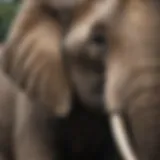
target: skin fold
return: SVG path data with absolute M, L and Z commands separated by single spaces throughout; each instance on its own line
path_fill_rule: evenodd
M 160 159 L 159 134 L 159 119 L 160 111 L 159 107 L 160 103 L 159 96 L 159 67 L 160 61 L 159 57 L 160 47 L 159 43 L 160 11 L 160 3 L 156 0 L 91 0 L 87 0 L 80 3 L 76 3 L 72 7 L 57 5 L 54 7 L 55 1 L 50 5 L 46 5 L 49 3 L 39 3 L 28 0 L 22 9 L 22 14 L 15 23 L 15 27 L 11 32 L 7 42 L 8 44 L 2 62 L 3 71 L 9 75 L 29 96 L 29 100 L 42 105 L 40 112 L 44 109 L 46 114 L 39 113 L 31 107 L 31 110 L 27 109 L 27 112 L 33 113 L 33 115 L 42 115 L 35 118 L 31 120 L 40 123 L 42 116 L 45 120 L 43 124 L 47 124 L 50 116 L 55 118 L 60 115 L 64 117 L 69 114 L 71 110 L 70 105 L 74 94 L 76 94 L 81 102 L 86 106 L 87 111 L 94 112 L 100 111 L 104 114 L 109 115 L 112 130 L 119 149 L 122 155 L 125 160 L 155 160 Z M 48 131 L 38 137 L 33 124 L 31 125 L 30 117 L 26 116 L 26 120 L 22 121 L 29 124 L 27 129 L 21 129 L 16 132 L 21 133 L 22 137 L 26 135 L 26 143 L 28 135 L 23 133 L 30 133 L 34 143 L 27 144 L 22 147 L 18 145 L 18 160 L 24 159 L 28 160 L 28 155 L 32 155 L 36 159 L 49 159 L 57 154 L 49 149 L 51 144 L 44 146 L 49 143 L 44 134 L 52 132 Z M 45 72 L 37 72 L 37 68 L 41 59 L 51 65 L 46 65 Z M 36 49 L 28 52 L 27 48 L 30 49 L 28 42 L 32 40 L 34 47 L 38 46 L 38 52 Z M 28 65 L 30 70 L 23 70 L 24 63 L 21 62 L 33 62 L 32 65 Z M 29 79 L 35 84 L 27 93 Z M 31 80 L 38 76 L 39 82 L 45 82 L 40 85 Z M 40 45 L 45 43 L 45 37 L 50 44 L 53 41 L 55 45 Z M 40 131 L 46 131 L 48 127 L 40 125 Z M 37 150 L 34 153 L 30 148 L 33 144 Z M 62 10 L 68 15 L 67 18 L 60 14 Z M 27 148 L 28 154 L 24 157 L 23 151 Z M 20 50 L 22 50 L 22 58 L 18 59 Z M 50 75 L 53 77 L 53 83 L 49 83 Z M 59 92 L 62 85 L 66 92 Z M 45 153 L 40 156 L 35 154 L 38 152 Z M 61 6 L 59 9 L 57 15 L 57 6 Z M 46 98 L 46 93 L 52 93 Z M 20 124 L 17 128 L 24 126 Z M 40 140 L 42 135 L 44 141 Z M 68 104 L 67 107 L 62 104 Z M 65 61 L 62 60 L 64 55 Z M 19 60 L 24 61 L 17 63 Z M 40 52 L 44 49 L 44 53 Z M 22 83 L 18 83 L 20 79 Z M 33 71 L 35 66 L 35 73 Z M 48 85 L 53 87 L 47 87 Z
M 71 27 L 70 31 L 65 38 L 65 45 L 66 49 L 70 55 L 72 54 L 75 59 L 79 59 L 82 53 L 80 49 L 88 40 L 92 34 L 93 29 L 98 23 L 101 27 L 101 30 L 106 40 L 107 48 L 109 50 L 105 50 L 104 62 L 105 66 L 104 92 L 105 110 L 110 116 L 111 128 L 115 137 L 119 149 L 122 154 L 124 159 L 129 160 L 134 160 L 138 159 L 143 160 L 153 160 L 159 159 L 160 155 L 159 138 L 159 116 L 160 112 L 159 105 L 159 66 L 160 62 L 159 55 L 160 49 L 159 45 L 160 41 L 159 33 L 160 21 L 159 14 L 160 16 L 160 5 L 158 1 L 152 0 L 142 1 L 144 0 L 119 0 L 111 1 L 100 1 L 95 10 L 94 6 L 92 6 L 95 14 L 88 12 L 78 18 L 82 21 L 77 21 L 72 29 Z M 91 54 L 97 59 L 103 55 L 102 52 L 97 52 L 97 54 Z M 74 34 L 79 31 L 80 34 Z
M 78 1 L 68 0 L 69 3 L 60 3 L 63 1 L 49 0 L 25 0 L 22 4 L 8 35 L 2 55 L 1 64 L 2 74 L 1 72 L 2 82 L 0 87 L 3 91 L 0 106 L 0 160 L 46 160 L 73 159 L 96 160 L 109 158 L 114 160 L 117 156 L 117 152 L 111 137 L 106 117 L 102 112 L 103 105 L 102 96 L 104 73 L 104 61 L 106 47 L 105 43 L 101 46 L 96 40 L 99 36 L 103 38 L 101 28 L 95 26 L 95 31 L 84 45 L 83 49 L 85 54 L 92 57 L 93 50 L 96 56 L 101 51 L 103 56 L 98 57 L 88 58 L 84 61 L 86 56 L 78 57 L 73 61 L 72 52 L 68 52 L 65 46 L 64 42 L 70 28 L 76 26 L 77 20 L 81 23 L 80 17 L 84 14 L 82 10 L 89 11 L 90 20 L 96 15 L 91 16 L 96 8 L 97 2 L 88 0 L 86 1 Z M 104 7 L 101 2 L 99 8 Z M 74 62 L 78 60 L 77 66 Z M 93 34 L 97 31 L 98 34 Z M 92 12 L 92 5 L 94 9 Z M 76 99 L 73 98 L 77 95 Z
M 106 108 L 111 115 L 112 123 L 113 125 L 113 120 L 116 124 L 116 119 L 120 119 L 127 132 L 128 136 L 124 138 L 122 132 L 116 135 L 117 140 L 121 142 L 121 147 L 123 147 L 127 137 L 127 142 L 132 151 L 128 159 L 151 160 L 155 160 L 160 158 L 160 148 L 159 146 L 160 142 L 159 133 L 160 135 L 159 124 L 160 105 L 159 96 L 159 67 L 160 61 L 159 57 L 160 51 L 159 38 L 160 17 L 159 19 L 160 11 L 160 5 L 158 1 L 150 0 L 145 1 L 139 0 L 134 1 L 130 0 L 125 2 L 125 6 L 119 17 L 117 23 L 112 28 L 111 35 L 113 35 L 113 40 L 110 46 L 110 52 L 108 58 L 106 67 L 107 67 L 106 77 L 107 81 L 105 85 L 105 98 L 107 106 Z M 123 151 L 123 156 L 127 159 L 129 153 L 121 148 Z M 117 127 L 115 123 L 114 131 Z M 114 29 L 115 33 L 112 32 Z

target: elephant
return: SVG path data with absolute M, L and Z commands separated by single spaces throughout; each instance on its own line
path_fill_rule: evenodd
M 111 45 L 106 67 L 107 67 L 106 77 L 105 92 L 106 109 L 110 115 L 110 119 L 113 132 L 114 135 L 122 154 L 126 160 L 156 160 L 160 159 L 160 131 L 159 127 L 160 113 L 160 97 L 159 93 L 160 79 L 159 80 L 160 68 L 160 2 L 152 0 L 146 1 L 141 0 L 137 1 L 132 0 L 126 2 L 125 8 L 122 14 L 119 15 L 120 19 L 117 24 L 114 25 L 114 33 L 114 37 Z
M 103 104 L 101 110 L 104 113 L 109 116 L 110 127 L 115 138 L 115 142 L 124 160 L 155 160 L 160 159 L 160 137 L 159 121 L 160 111 L 159 107 L 160 103 L 159 96 L 159 86 L 160 46 L 160 2 L 157 0 L 96 0 L 88 1 L 83 0 L 84 5 L 80 6 L 80 10 L 77 9 L 78 13 L 74 15 L 64 35 L 62 44 L 65 63 L 67 67 L 70 78 L 76 87 L 76 93 L 85 104 L 92 104 L 86 109 L 93 111 L 98 106 L 93 104 Z
M 0 74 L 0 136 L 0 160 L 61 160 L 65 159 L 80 160 L 95 160 L 114 159 L 118 156 L 109 129 L 106 115 L 97 111 L 101 110 L 102 98 L 101 89 L 102 91 L 103 67 L 102 63 L 103 56 L 98 58 L 98 61 L 91 60 L 90 58 L 85 61 L 81 61 L 85 56 L 78 58 L 78 62 L 76 66 L 71 66 L 72 70 L 65 66 L 66 59 L 61 51 L 61 41 L 67 33 L 68 27 L 78 20 L 79 16 L 72 21 L 72 24 L 68 23 L 72 18 L 68 17 L 72 12 L 70 9 L 75 11 L 73 17 L 80 13 L 82 8 L 87 9 L 90 13 L 92 19 L 93 10 L 89 7 L 92 6 L 96 9 L 97 3 L 101 3 L 100 8 L 103 7 L 103 2 L 97 1 L 91 1 L 89 6 L 88 1 L 84 0 L 81 6 L 81 0 L 77 3 L 73 3 L 78 0 L 64 0 L 69 3 L 60 3 L 65 1 L 63 0 L 27 0 L 22 2 L 20 9 L 12 25 L 7 38 L 5 42 L 5 46 L 2 52 Z M 92 43 L 92 39 L 97 38 L 97 33 L 91 37 L 90 44 L 86 43 L 84 49 L 89 48 L 87 55 L 92 56 L 92 49 L 97 42 Z M 70 70 L 74 79 L 70 84 Z M 72 93 L 72 98 L 70 102 L 70 93 Z M 72 82 L 75 84 L 72 89 Z
M 83 52 L 75 52 L 78 50 L 87 42 L 90 36 L 94 31 L 94 27 L 98 25 L 101 26 L 102 36 L 96 39 L 98 43 L 96 49 L 102 49 L 106 44 L 108 49 L 105 53 L 104 61 L 105 61 L 104 78 L 104 90 L 103 94 L 104 98 L 104 112 L 110 116 L 110 126 L 116 142 L 117 146 L 125 160 L 155 160 L 160 159 L 160 131 L 159 127 L 160 111 L 160 104 L 159 89 L 160 83 L 159 78 L 160 70 L 160 2 L 156 0 L 112 0 L 108 0 L 99 11 L 97 8 L 95 11 L 95 16 L 89 22 L 89 16 L 80 17 L 83 23 L 77 23 L 77 26 L 74 26 L 65 41 L 65 46 L 68 53 L 72 52 L 74 56 L 80 57 Z M 93 54 L 93 57 L 98 59 L 100 56 L 104 56 L 100 51 L 96 54 Z M 81 31 L 79 35 L 74 34 L 77 30 Z

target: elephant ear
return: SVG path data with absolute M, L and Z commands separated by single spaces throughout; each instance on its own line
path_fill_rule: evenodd
M 17 38 L 17 36 L 9 38 L 2 53 L 1 66 L 3 70 L 15 84 L 25 92 L 33 101 L 49 106 L 50 109 L 57 114 L 64 115 L 68 113 L 70 106 L 70 90 L 67 79 L 66 77 L 62 60 L 62 54 L 60 54 L 61 34 L 60 27 L 53 23 L 44 22 L 38 25 L 34 29 L 30 30 L 22 37 Z M 15 32 L 14 35 L 18 35 L 18 29 L 16 34 Z

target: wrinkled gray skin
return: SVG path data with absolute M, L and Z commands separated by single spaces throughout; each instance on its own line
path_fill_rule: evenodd
M 17 88 L 14 83 L 8 79 L 0 69 L 0 77 L 1 81 L 0 86 L 0 160 L 50 160 L 55 159 L 56 153 L 56 149 L 54 145 L 55 139 L 55 127 L 51 120 L 55 121 L 51 113 L 47 108 L 42 105 L 35 103 L 28 98 L 22 91 Z M 51 128 L 51 124 L 53 125 Z
M 64 77 L 69 74 L 71 78 L 73 76 L 74 90 L 80 98 L 88 107 L 90 111 L 102 110 L 102 98 L 102 94 L 105 56 L 106 44 L 102 39 L 102 48 L 97 41 L 97 36 L 95 31 L 93 31 L 87 43 L 84 44 L 80 50 L 85 54 L 80 57 L 76 57 L 73 62 L 72 52 L 66 52 L 68 60 L 71 62 L 67 74 L 61 74 L 61 70 L 62 66 L 59 51 L 59 40 L 61 36 L 58 31 L 62 28 L 59 26 L 58 30 L 54 30 L 56 27 L 55 18 L 51 7 L 45 6 L 43 2 L 47 3 L 46 0 L 39 1 L 35 0 L 28 0 L 23 3 L 14 25 L 9 34 L 2 57 L 2 61 L 1 66 L 6 75 L 2 74 L 0 76 L 1 81 L 0 86 L 0 113 L 0 160 L 21 160 L 57 160 L 57 148 L 55 140 L 57 140 L 55 135 L 57 130 L 56 127 L 56 122 L 57 115 L 54 114 L 54 105 L 48 106 L 43 104 L 43 102 L 39 103 L 31 95 L 32 101 L 26 93 L 21 93 L 28 87 L 35 89 L 33 92 L 40 97 L 35 97 L 41 100 L 43 96 L 51 99 L 54 104 L 57 100 L 55 96 L 63 100 L 63 83 L 58 83 L 66 79 Z M 85 14 L 80 10 L 85 8 L 85 11 L 89 11 L 90 18 L 92 21 L 94 11 L 90 10 L 92 4 L 95 8 L 97 4 L 93 1 L 88 2 L 88 0 L 80 7 L 78 5 L 76 12 L 79 12 L 78 17 L 73 18 L 71 28 L 76 26 L 77 21 L 83 22 L 78 18 Z M 49 88 L 53 94 L 53 98 L 49 94 L 45 94 L 49 84 L 51 84 Z M 31 62 L 31 65 L 25 65 L 25 62 Z M 65 34 L 70 37 L 70 33 L 66 32 Z M 43 65 L 43 59 L 47 65 Z M 21 83 L 16 84 L 19 79 Z M 35 68 L 38 63 L 38 70 Z M 33 83 L 30 83 L 33 77 Z M 103 37 L 102 33 L 98 34 Z M 99 7 L 103 7 L 102 3 Z M 44 73 L 41 76 L 41 71 Z M 65 107 L 66 103 L 61 108 Z M 100 146 L 103 145 L 100 141 Z M 76 32 L 75 35 L 80 32 Z M 45 83 L 39 83 L 40 81 Z M 19 84 L 19 90 L 17 87 Z M 67 97 L 65 100 L 68 101 Z M 54 89 L 59 87 L 59 89 Z
M 105 92 L 106 92 L 105 98 L 108 105 L 110 113 L 118 111 L 125 114 L 128 124 L 130 132 L 136 152 L 140 160 L 155 160 L 160 159 L 160 131 L 159 127 L 160 105 L 160 100 L 159 96 L 160 92 L 160 83 L 159 78 L 160 70 L 160 4 L 158 1 L 150 0 L 144 1 L 140 0 L 138 1 L 132 1 L 126 2 L 126 7 L 120 18 L 118 23 L 114 29 L 116 34 L 114 38 L 116 42 L 116 48 L 112 43 L 111 46 L 110 53 L 109 53 L 107 66 L 108 72 L 106 75 L 107 80 Z
M 106 111 L 110 112 L 112 119 L 115 114 L 122 115 L 127 123 L 126 128 L 128 128 L 128 132 L 132 147 L 136 153 L 137 159 L 142 160 L 156 160 L 160 159 L 160 105 L 160 55 L 160 3 L 156 0 L 129 0 L 125 1 L 121 0 L 107 0 L 108 6 L 111 5 L 107 10 L 107 3 L 106 6 L 106 10 L 103 12 L 101 7 L 101 12 L 97 10 L 94 12 L 100 15 L 94 17 L 92 21 L 89 21 L 87 16 L 81 19 L 87 23 L 78 23 L 76 27 L 72 30 L 70 35 L 66 41 L 66 47 L 69 51 L 73 51 L 75 56 L 75 50 L 79 50 L 82 44 L 86 42 L 90 34 L 90 29 L 94 27 L 99 22 L 105 29 L 104 34 L 108 41 L 108 55 L 105 60 L 106 61 L 105 91 L 104 98 L 106 106 Z M 79 30 L 80 34 L 74 36 L 73 32 Z M 81 90 L 83 88 L 78 88 L 80 94 Z M 81 54 L 76 54 L 77 58 Z M 104 1 L 99 2 L 104 4 Z M 101 57 L 101 54 L 97 55 Z M 125 160 L 131 160 L 130 158 Z
M 76 90 L 81 99 L 84 103 L 89 104 L 94 107 L 103 102 L 101 97 L 104 95 L 104 100 L 107 107 L 105 107 L 105 111 L 110 113 L 111 117 L 116 113 L 121 113 L 127 123 L 127 127 L 132 146 L 136 154 L 137 159 L 142 160 L 155 160 L 160 159 L 160 135 L 159 122 L 160 110 L 159 87 L 160 43 L 159 39 L 160 25 L 160 4 L 158 0 L 102 0 L 97 2 L 99 5 L 92 5 L 83 12 L 85 14 L 79 14 L 72 23 L 71 28 L 64 41 L 64 49 L 68 58 L 72 80 L 76 86 Z M 103 42 L 96 39 L 96 45 L 91 43 L 90 38 L 95 31 L 96 26 L 100 26 L 100 31 L 105 39 Z M 103 80 L 105 84 L 104 94 L 102 89 L 97 92 L 93 92 L 93 88 L 103 84 Z M 104 71 L 105 71 L 105 79 L 102 79 L 101 71 L 104 69 L 99 66 L 102 64 L 106 64 Z M 83 68 L 93 68 L 92 64 L 98 64 L 95 69 L 91 69 L 89 73 L 83 70 Z M 38 155 L 39 160 L 45 158 Z M 37 140 L 39 137 L 33 137 Z M 106 44 L 108 48 L 106 52 Z M 13 100 L 15 103 L 15 99 L 13 96 Z M 79 66 L 76 64 L 82 64 Z

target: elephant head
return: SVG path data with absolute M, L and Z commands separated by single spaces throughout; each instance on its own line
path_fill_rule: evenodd
M 87 53 L 92 50 L 82 51 L 86 43 L 88 48 L 92 45 L 97 52 L 93 52 L 92 59 L 97 60 L 99 57 L 105 65 L 104 74 L 105 74 L 104 87 L 104 94 L 105 111 L 109 114 L 111 122 L 111 126 L 117 142 L 125 160 L 133 160 L 137 159 L 142 160 L 156 160 L 160 159 L 160 81 L 160 2 L 157 0 L 100 0 L 91 10 L 95 12 L 84 12 L 79 19 L 82 20 L 74 24 L 64 43 L 66 47 L 75 59 L 80 57 L 83 53 Z M 95 33 L 93 29 L 99 23 L 103 28 L 103 33 L 99 39 L 105 37 L 106 41 L 102 43 L 98 40 L 94 41 L 90 41 L 90 37 Z M 104 53 L 99 51 L 104 47 L 104 43 L 107 48 Z M 82 96 L 85 96 L 82 91 L 80 87 L 78 91 Z M 82 75 L 84 81 L 85 83 L 84 75 Z M 90 93 L 90 98 L 94 99 L 91 95 Z M 74 79 L 75 83 L 79 82 Z
M 109 114 L 111 122 L 111 126 L 120 150 L 125 160 L 155 160 L 160 159 L 160 101 L 160 49 L 160 0 L 79 0 L 77 4 L 81 5 L 73 8 L 73 13 L 71 22 L 64 32 L 63 50 L 65 51 L 68 64 L 72 82 L 75 84 L 77 93 L 83 102 L 88 104 L 92 109 L 100 106 L 101 102 L 105 104 L 104 111 Z M 63 7 L 64 3 L 59 3 L 57 6 Z M 54 31 L 53 27 L 49 27 L 49 31 Z M 45 48 L 46 49 L 52 48 L 52 44 Z M 41 44 L 46 44 L 46 41 L 44 37 L 44 42 Z M 16 31 L 21 28 L 16 27 Z M 31 28 L 25 26 L 25 29 Z M 31 15 L 31 19 L 35 16 Z M 57 42 L 53 44 L 57 46 Z M 60 75 L 58 71 L 56 75 Z M 69 2 L 74 2 L 73 0 Z
M 111 36 L 112 40 L 110 46 L 110 50 L 107 61 L 105 92 L 105 100 L 107 105 L 107 109 L 111 116 L 111 120 L 116 139 L 117 139 L 123 153 L 128 160 L 134 159 L 145 160 L 155 160 L 160 159 L 160 118 L 160 2 L 153 0 L 130 0 L 125 2 L 126 4 L 118 19 L 117 23 L 112 27 Z M 123 133 L 125 126 L 126 130 Z M 133 147 L 129 149 L 130 145 Z M 128 135 L 128 137 L 124 136 Z

